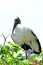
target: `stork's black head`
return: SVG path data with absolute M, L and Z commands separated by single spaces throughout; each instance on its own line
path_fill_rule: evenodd
M 21 21 L 18 16 L 14 21 L 15 21 L 16 25 L 21 23 Z
M 17 24 L 20 24 L 21 22 L 21 21 L 18 16 L 14 21 L 14 24 L 12 32 L 12 34 L 15 28 L 16 28 Z

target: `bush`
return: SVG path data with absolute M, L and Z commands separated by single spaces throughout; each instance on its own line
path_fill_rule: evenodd
M 41 53 L 42 54 L 34 54 L 32 57 L 32 61 L 28 56 L 27 60 L 24 60 L 24 57 L 26 56 L 24 56 L 20 53 L 17 52 L 22 50 L 23 53 L 24 50 L 17 45 L 11 42 L 8 42 L 8 45 L 0 46 L 0 65 L 43 65 L 43 49 Z M 37 59 L 37 60 L 34 59 L 38 58 Z

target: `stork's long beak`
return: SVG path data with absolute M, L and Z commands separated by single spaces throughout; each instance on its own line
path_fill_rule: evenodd
M 15 21 L 14 23 L 12 31 L 12 35 L 17 24 Z

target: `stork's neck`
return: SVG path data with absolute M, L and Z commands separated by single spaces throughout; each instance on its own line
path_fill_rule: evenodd
M 16 28 L 18 24 L 14 23 L 14 30 Z
M 16 23 L 15 22 L 13 28 L 12 33 L 13 33 L 15 28 L 16 28 L 18 24 Z

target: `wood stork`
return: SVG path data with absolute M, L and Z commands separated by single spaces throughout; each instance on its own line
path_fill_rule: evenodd
M 33 50 L 34 53 L 36 54 L 40 54 L 41 53 L 41 45 L 40 45 L 39 39 L 37 38 L 37 36 L 34 34 L 34 32 L 30 29 L 25 27 L 21 27 L 20 29 L 19 25 L 21 26 L 20 24 L 21 24 L 21 21 L 18 16 L 18 17 L 14 20 L 15 22 L 14 22 L 13 30 L 12 31 L 11 37 L 14 42 L 18 44 L 20 46 L 26 51 L 29 49 Z M 26 53 L 26 58 L 27 58 L 27 53 Z M 19 25 L 18 24 L 19 24 Z

